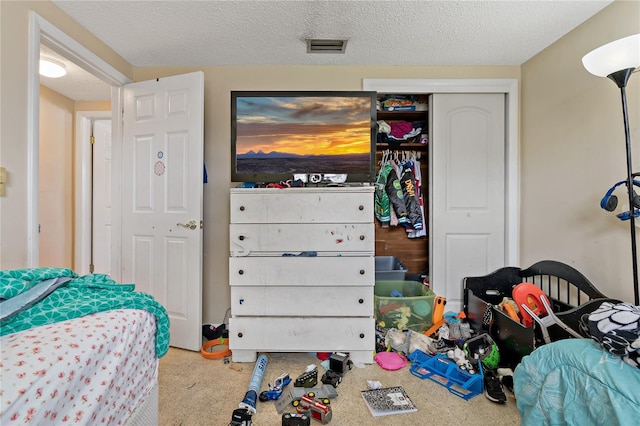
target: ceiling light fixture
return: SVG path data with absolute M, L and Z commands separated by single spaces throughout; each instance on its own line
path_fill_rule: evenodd
M 39 66 L 39 71 L 40 75 L 47 77 L 54 78 L 58 78 L 63 76 L 67 73 L 65 65 L 57 61 L 50 59 L 40 59 Z
M 610 78 L 620 89 L 622 105 L 626 147 L 627 167 L 627 177 L 626 181 L 629 205 L 629 216 L 632 252 L 632 262 L 635 304 L 640 304 L 637 252 L 636 243 L 635 214 L 634 200 L 635 196 L 634 187 L 634 178 L 640 175 L 640 173 L 633 173 L 632 166 L 632 157 L 626 92 L 626 88 L 629 78 L 636 68 L 640 66 L 640 33 L 610 42 L 590 52 L 583 57 L 582 62 L 587 71 L 597 76 Z

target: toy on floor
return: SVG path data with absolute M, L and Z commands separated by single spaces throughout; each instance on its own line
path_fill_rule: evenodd
M 291 381 L 288 373 L 283 373 L 275 379 L 273 386 L 269 383 L 268 385 L 269 389 L 260 393 L 259 397 L 259 401 L 264 402 L 271 400 L 277 400 L 281 395 L 284 389 Z
M 374 359 L 379 366 L 383 369 L 392 371 L 400 369 L 407 364 L 407 359 L 399 353 L 395 352 L 380 352 L 375 355 Z
M 332 417 L 332 411 L 328 400 L 318 400 L 313 393 L 309 393 L 302 396 L 299 404 L 296 409 L 298 413 L 304 415 L 321 423 L 321 424 L 325 424 L 329 423 Z
M 310 426 L 310 418 L 304 414 L 294 413 L 284 413 L 282 416 L 282 426 Z
M 464 351 L 456 347 L 455 349 L 447 351 L 447 357 L 452 360 L 455 361 L 459 368 L 467 371 L 471 374 L 475 374 L 475 370 L 469 361 L 466 357 Z
M 318 379 L 318 370 L 316 365 L 312 364 L 307 366 L 306 370 L 304 373 L 297 377 L 294 383 L 294 387 L 298 387 L 309 388 L 316 386 Z
M 257 360 L 245 397 L 239 405 L 239 408 L 233 411 L 231 420 L 228 426 L 252 426 L 252 415 L 256 413 L 256 402 L 258 397 L 258 393 L 268 362 L 268 354 L 260 354 Z
M 484 333 L 466 341 L 463 346 L 463 350 L 469 359 L 472 359 L 482 363 L 486 369 L 493 370 L 498 367 L 499 359 L 499 352 L 497 344 L 494 341 L 488 334 Z

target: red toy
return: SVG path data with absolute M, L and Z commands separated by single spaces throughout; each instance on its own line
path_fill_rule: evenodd
M 523 320 L 523 324 L 527 327 L 532 327 L 533 323 L 533 318 L 529 311 L 533 312 L 538 317 L 548 314 L 548 312 L 543 303 L 542 299 L 547 297 L 546 296 L 543 291 L 535 285 L 530 283 L 522 283 L 515 286 L 512 293 L 512 298 L 520 308 L 521 307 L 525 306 L 530 309 L 521 309 L 520 314 Z

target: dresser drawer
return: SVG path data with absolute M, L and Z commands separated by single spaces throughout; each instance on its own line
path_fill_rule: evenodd
M 267 350 L 277 352 L 329 352 L 342 351 L 347 352 L 361 350 L 373 352 L 375 345 L 375 327 L 373 318 L 335 318 L 285 317 L 281 318 L 269 317 L 231 317 L 229 321 L 230 330 L 229 339 L 229 346 L 231 350 L 253 350 L 260 351 Z
M 343 188 L 303 188 L 281 189 L 232 189 L 230 199 L 230 211 L 231 223 L 367 223 L 373 221 L 374 213 L 373 187 L 345 187 Z
M 243 316 L 273 316 L 288 317 L 305 316 L 328 317 L 349 315 L 349 317 L 371 317 L 373 313 L 373 287 L 284 287 L 272 286 L 266 287 L 254 286 L 231 286 L 231 313 L 234 317 Z
M 375 247 L 374 224 L 370 223 L 343 224 L 230 224 L 230 250 L 232 256 L 242 256 L 279 255 L 283 253 L 299 254 L 304 251 L 315 251 L 321 253 L 331 253 L 335 255 L 351 252 L 373 255 Z
M 268 257 L 248 257 L 229 257 L 229 285 L 234 286 L 341 286 L 367 286 L 372 287 L 375 280 L 375 257 L 353 257 L 349 256 L 317 257 L 296 257 L 292 256 Z

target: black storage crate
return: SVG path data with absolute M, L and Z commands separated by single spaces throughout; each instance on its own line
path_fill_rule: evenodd
M 546 260 L 537 263 L 526 269 L 515 267 L 505 267 L 485 276 L 464 278 L 464 311 L 471 326 L 476 333 L 488 332 L 499 347 L 501 366 L 513 368 L 519 363 L 522 357 L 529 354 L 537 347 L 545 343 L 543 339 L 539 324 L 535 323 L 531 329 L 512 319 L 497 307 L 504 297 L 511 298 L 513 287 L 524 282 L 535 284 L 548 296 L 552 304 L 552 308 L 557 317 L 572 329 L 588 337 L 580 327 L 581 316 L 595 310 L 604 301 L 616 301 L 606 298 L 585 276 L 575 269 L 561 262 Z M 559 326 L 554 325 L 547 328 L 552 341 L 559 340 L 572 336 Z M 482 322 L 489 319 L 487 326 Z

